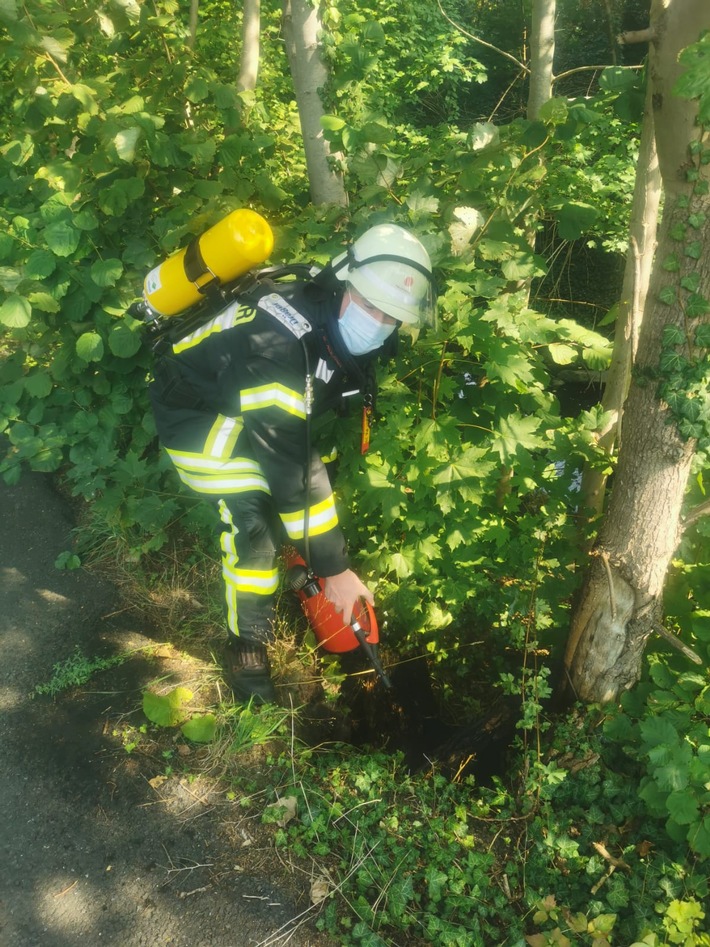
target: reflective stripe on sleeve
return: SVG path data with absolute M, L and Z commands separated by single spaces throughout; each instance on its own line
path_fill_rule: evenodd
M 211 457 L 218 458 L 230 457 L 243 426 L 242 418 L 233 418 L 222 415 L 218 415 L 205 442 L 203 453 Z
M 303 419 L 306 418 L 304 395 L 279 383 L 273 383 L 242 390 L 241 395 L 241 408 L 243 413 L 250 411 L 273 407 L 278 407 L 290 414 Z
M 327 499 L 310 508 L 308 526 L 310 535 L 319 535 L 327 532 L 337 526 L 338 519 L 332 494 Z M 304 535 L 304 510 L 296 513 L 281 514 L 281 518 L 290 539 L 295 540 L 302 539 Z
M 238 458 L 221 461 L 210 458 L 203 455 L 177 451 L 168 449 L 167 452 L 174 464 L 181 480 L 188 486 L 199 493 L 212 494 L 230 494 L 256 490 L 270 494 L 268 484 L 258 463 Z

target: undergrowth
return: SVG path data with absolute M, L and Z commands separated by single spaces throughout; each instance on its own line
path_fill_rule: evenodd
M 191 713 L 190 694 L 182 687 L 143 697 L 143 710 L 149 721 L 132 740 L 166 741 L 166 772 L 211 779 L 223 789 L 224 798 L 260 824 L 280 862 L 311 879 L 310 906 L 303 915 L 345 947 L 536 947 L 578 945 L 593 947 L 710 947 L 707 911 L 709 879 L 705 836 L 710 798 L 707 675 L 672 672 L 669 658 L 652 655 L 649 678 L 622 699 L 618 707 L 579 707 L 556 719 L 545 713 L 548 670 L 531 659 L 538 645 L 531 633 L 521 673 L 501 675 L 501 690 L 523 697 L 517 734 L 510 754 L 500 756 L 495 776 L 480 783 L 476 774 L 491 761 L 481 759 L 455 770 L 434 766 L 412 773 L 400 752 L 387 752 L 383 742 L 357 747 L 341 741 L 313 745 L 302 738 L 304 706 L 296 699 L 290 709 L 237 707 L 220 703 Z M 167 552 L 136 569 L 105 542 L 97 559 L 105 572 L 118 562 L 121 582 L 141 586 L 130 598 L 151 601 L 169 636 L 193 635 L 213 626 L 204 601 L 210 597 L 212 579 L 197 593 L 198 574 L 208 566 L 197 550 Z M 338 677 L 321 678 L 308 645 L 296 650 L 292 636 L 277 655 L 276 667 L 321 688 L 331 713 L 337 714 Z M 128 657 L 93 661 L 78 654 L 39 693 L 56 693 L 59 686 L 80 686 L 92 674 Z M 191 601 L 189 622 L 177 619 L 172 601 Z M 200 753 L 179 753 L 179 748 L 203 745 Z

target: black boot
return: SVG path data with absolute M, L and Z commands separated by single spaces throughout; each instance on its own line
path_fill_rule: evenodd
M 266 646 L 253 641 L 245 641 L 230 634 L 225 657 L 225 676 L 232 691 L 235 703 L 247 703 L 250 699 L 255 704 L 276 703 L 276 692 L 271 678 Z

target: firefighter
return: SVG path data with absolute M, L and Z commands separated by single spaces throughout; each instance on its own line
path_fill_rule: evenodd
M 259 283 L 193 332 L 180 340 L 157 363 L 149 390 L 159 436 L 183 483 L 217 505 L 221 526 L 219 537 L 228 640 L 223 671 L 237 701 L 274 702 L 275 696 L 266 646 L 273 640 L 273 615 L 278 584 L 277 553 L 285 541 L 294 546 L 312 570 L 325 580 L 325 595 L 348 621 L 359 597 L 373 604 L 372 593 L 351 569 L 326 466 L 311 442 L 310 418 L 340 406 L 344 396 L 365 392 L 371 362 L 396 338 L 398 325 L 432 323 L 436 305 L 430 258 L 419 240 L 399 225 L 375 225 L 310 279 Z

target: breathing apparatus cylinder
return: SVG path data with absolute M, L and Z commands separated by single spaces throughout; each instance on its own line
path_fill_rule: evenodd
M 145 278 L 143 297 L 149 309 L 161 316 L 168 317 L 183 312 L 199 301 L 213 289 L 242 275 L 254 266 L 265 261 L 272 252 L 274 241 L 272 230 L 266 220 L 257 213 L 248 209 L 239 209 L 231 213 L 189 244 L 152 269 Z

